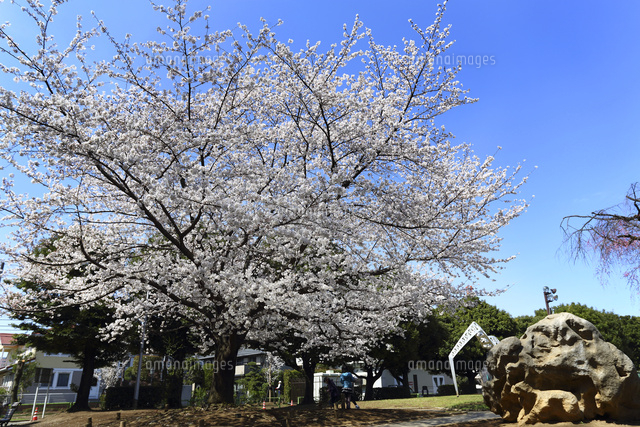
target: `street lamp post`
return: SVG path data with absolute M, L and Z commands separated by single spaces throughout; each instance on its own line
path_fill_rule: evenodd
M 558 297 L 559 296 L 555 295 L 557 291 L 554 287 L 554 289 L 550 289 L 549 287 L 545 286 L 543 289 L 543 291 L 545 302 L 547 313 L 548 315 L 552 313 L 551 309 L 549 305 L 550 302 L 557 301 Z

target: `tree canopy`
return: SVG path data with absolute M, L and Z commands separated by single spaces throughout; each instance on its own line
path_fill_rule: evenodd
M 603 281 L 619 268 L 623 270 L 623 276 L 633 290 L 640 292 L 640 196 L 638 192 L 638 183 L 633 183 L 627 193 L 625 202 L 613 207 L 603 209 L 584 215 L 572 215 L 564 218 L 562 224 L 566 239 L 565 242 L 572 256 L 579 258 L 594 255 L 598 266 L 597 272 Z
M 440 317 L 440 323 L 446 330 L 446 338 L 438 350 L 439 359 L 446 360 L 450 352 L 471 323 L 475 322 L 489 335 L 495 335 L 499 340 L 517 334 L 517 323 L 508 313 L 476 297 L 468 297 L 464 305 L 452 312 L 443 312 Z M 472 340 L 456 355 L 458 359 L 471 362 L 484 361 L 487 350 L 483 348 L 477 340 Z M 476 364 L 470 363 L 469 375 L 477 373 L 475 368 Z
M 456 145 L 435 119 L 452 108 L 476 101 L 466 96 L 455 76 L 459 69 L 436 66 L 435 58 L 449 49 L 449 28 L 441 24 L 445 8 L 440 6 L 434 23 L 424 30 L 412 22 L 416 40 L 406 40 L 399 48 L 378 44 L 359 19 L 345 29 L 342 42 L 323 51 L 317 43 L 295 52 L 291 43 L 279 41 L 267 22 L 255 35 L 242 25 L 235 31 L 210 32 L 207 11 L 189 11 L 184 0 L 175 0 L 171 6 L 154 6 L 169 22 L 152 42 L 116 41 L 104 23 L 85 31 L 79 21 L 76 35 L 59 48 L 52 34 L 60 1 L 47 8 L 33 0 L 23 9 L 33 19 L 37 47 L 32 49 L 6 24 L 0 25 L 0 72 L 16 81 L 0 88 L 0 158 L 39 187 L 43 197 L 28 196 L 5 179 L 0 207 L 6 214 L 3 224 L 14 227 L 14 244 L 2 246 L 20 278 L 36 277 L 55 285 L 61 304 L 76 305 L 104 301 L 123 319 L 158 313 L 184 319 L 196 329 L 203 349 L 214 350 L 220 364 L 232 363 L 244 339 L 271 340 L 280 324 L 292 324 L 306 347 L 330 344 L 333 354 L 366 350 L 371 338 L 399 329 L 399 321 L 425 317 L 434 307 L 454 300 L 464 282 L 492 274 L 511 258 L 496 258 L 500 229 L 523 212 L 526 203 L 516 196 L 524 180 L 515 169 L 495 167 L 493 157 L 478 158 L 467 144 Z M 232 401 L 233 370 L 220 370 L 213 381 L 212 401 Z M 35 257 L 30 254 L 39 241 L 55 236 L 58 251 Z M 96 63 L 89 48 L 97 35 L 108 38 L 114 52 L 101 51 Z M 86 277 L 72 277 L 67 273 L 79 265 L 86 266 Z M 115 321 L 110 329 L 115 335 L 126 321 Z

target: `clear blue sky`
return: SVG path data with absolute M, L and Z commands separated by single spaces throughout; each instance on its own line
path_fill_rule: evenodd
M 640 180 L 637 163 L 640 156 L 640 3 L 634 0 L 603 2 L 583 0 L 451 0 L 444 21 L 452 25 L 451 38 L 457 42 L 449 52 L 457 55 L 490 57 L 488 64 L 467 66 L 459 75 L 460 80 L 480 102 L 450 111 L 441 120 L 459 141 L 471 143 L 479 156 L 491 155 L 501 146 L 496 163 L 503 166 L 520 164 L 531 177 L 521 196 L 531 202 L 527 212 L 503 230 L 503 255 L 518 255 L 487 288 L 510 287 L 507 293 L 487 300 L 515 316 L 533 314 L 534 310 L 544 307 L 542 287 L 558 288 L 559 303 L 576 302 L 619 314 L 640 315 L 640 300 L 636 301 L 623 280 L 612 276 L 609 286 L 603 287 L 595 276 L 595 266 L 572 262 L 563 251 L 560 224 L 563 216 L 586 213 L 621 203 L 631 182 Z M 284 40 L 290 38 L 301 45 L 307 40 L 323 42 L 323 47 L 339 41 L 343 23 L 351 24 L 357 13 L 379 43 L 400 45 L 402 37 L 413 38 L 413 33 L 407 21 L 410 17 L 423 28 L 431 24 L 436 12 L 436 2 L 425 0 L 401 0 L 393 2 L 374 0 L 308 2 L 296 0 L 260 0 L 212 1 L 192 0 L 192 6 L 212 5 L 211 17 L 214 29 L 233 28 L 238 21 L 259 29 L 261 16 L 274 24 L 279 18 L 285 22 L 276 32 Z M 72 0 L 65 7 L 72 17 L 79 13 L 85 15 L 85 25 L 90 25 L 89 10 L 94 9 L 118 37 L 131 32 L 137 40 L 155 37 L 155 27 L 164 24 L 144 0 L 111 0 L 107 2 Z M 0 21 L 15 19 L 13 15 L 2 14 L 7 4 L 0 6 Z M 57 24 L 72 31 L 74 26 L 61 16 Z

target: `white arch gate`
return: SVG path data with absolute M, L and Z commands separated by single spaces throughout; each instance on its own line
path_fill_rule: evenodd
M 489 336 L 476 322 L 472 322 L 460 338 L 450 353 L 448 357 L 455 389 L 457 397 L 459 396 L 454 363 L 454 358 L 461 349 L 475 336 L 480 342 L 483 348 L 490 349 L 500 341 L 494 336 Z

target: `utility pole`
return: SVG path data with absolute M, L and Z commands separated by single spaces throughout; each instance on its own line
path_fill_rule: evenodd
M 136 382 L 134 390 L 134 394 L 133 409 L 137 409 L 138 405 L 141 374 L 143 360 L 144 346 L 144 342 L 146 335 L 146 318 L 142 323 L 142 333 L 140 345 L 139 356 L 137 371 L 137 375 Z
M 136 382 L 134 390 L 134 394 L 133 407 L 134 410 L 138 408 L 139 393 L 141 377 L 142 364 L 143 362 L 144 344 L 146 337 L 146 329 L 147 319 L 145 314 L 142 323 L 142 331 L 140 345 Z M 148 300 L 149 292 L 147 291 L 146 299 Z

